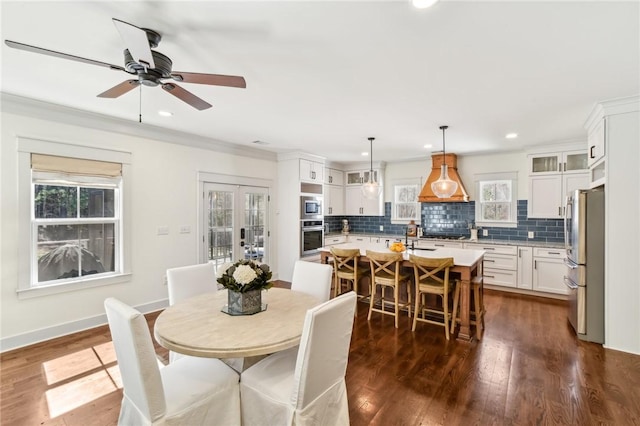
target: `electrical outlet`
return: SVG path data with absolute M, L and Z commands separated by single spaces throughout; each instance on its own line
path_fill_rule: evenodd
M 533 231 L 529 231 L 528 234 L 528 238 L 534 238 L 534 233 Z
M 380 225 L 379 227 L 379 231 L 383 231 L 384 229 L 383 225 Z
M 483 229 L 482 231 L 482 235 L 484 236 L 488 236 L 489 233 L 487 229 Z
M 164 275 L 162 281 L 163 281 L 163 285 L 166 286 L 168 285 L 168 280 L 166 275 Z
M 167 226 L 159 226 L 157 229 L 157 235 L 168 235 L 169 233 L 169 227 Z
M 180 233 L 183 234 L 188 234 L 192 231 L 191 230 L 190 226 L 186 225 L 180 227 Z

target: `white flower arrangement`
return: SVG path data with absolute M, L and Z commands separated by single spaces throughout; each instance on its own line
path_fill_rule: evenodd
M 244 293 L 253 290 L 269 289 L 273 284 L 270 280 L 272 276 L 272 272 L 267 264 L 256 262 L 252 260 L 241 260 L 234 263 L 226 263 L 219 266 L 216 272 L 217 282 L 229 290 Z

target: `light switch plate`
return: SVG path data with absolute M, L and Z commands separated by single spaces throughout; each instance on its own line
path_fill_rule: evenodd
M 384 229 L 383 225 L 380 225 L 379 228 L 380 231 L 383 231 Z
M 167 226 L 159 226 L 157 229 L 157 235 L 168 235 L 169 233 L 169 227 Z
M 488 231 L 487 229 L 483 229 L 482 231 L 482 235 L 484 236 L 488 236 Z
M 180 233 L 183 234 L 189 234 L 191 231 L 190 226 L 186 225 L 180 227 Z

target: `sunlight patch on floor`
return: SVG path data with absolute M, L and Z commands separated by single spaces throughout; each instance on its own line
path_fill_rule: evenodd
M 66 413 L 122 388 L 122 378 L 116 362 L 116 356 L 112 341 L 42 363 L 47 384 L 52 387 L 45 392 L 46 401 L 48 405 L 50 418 L 54 418 Z

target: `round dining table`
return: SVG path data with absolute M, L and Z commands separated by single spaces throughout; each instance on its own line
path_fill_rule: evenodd
M 227 305 L 227 290 L 221 290 L 196 296 L 179 302 L 167 308 L 157 317 L 154 329 L 154 336 L 158 343 L 169 350 L 192 356 L 220 358 L 230 358 L 253 357 L 277 352 L 299 344 L 307 310 L 321 303 L 318 299 L 308 294 L 281 288 L 272 288 L 262 293 L 264 310 L 256 314 L 232 316 L 222 311 Z

